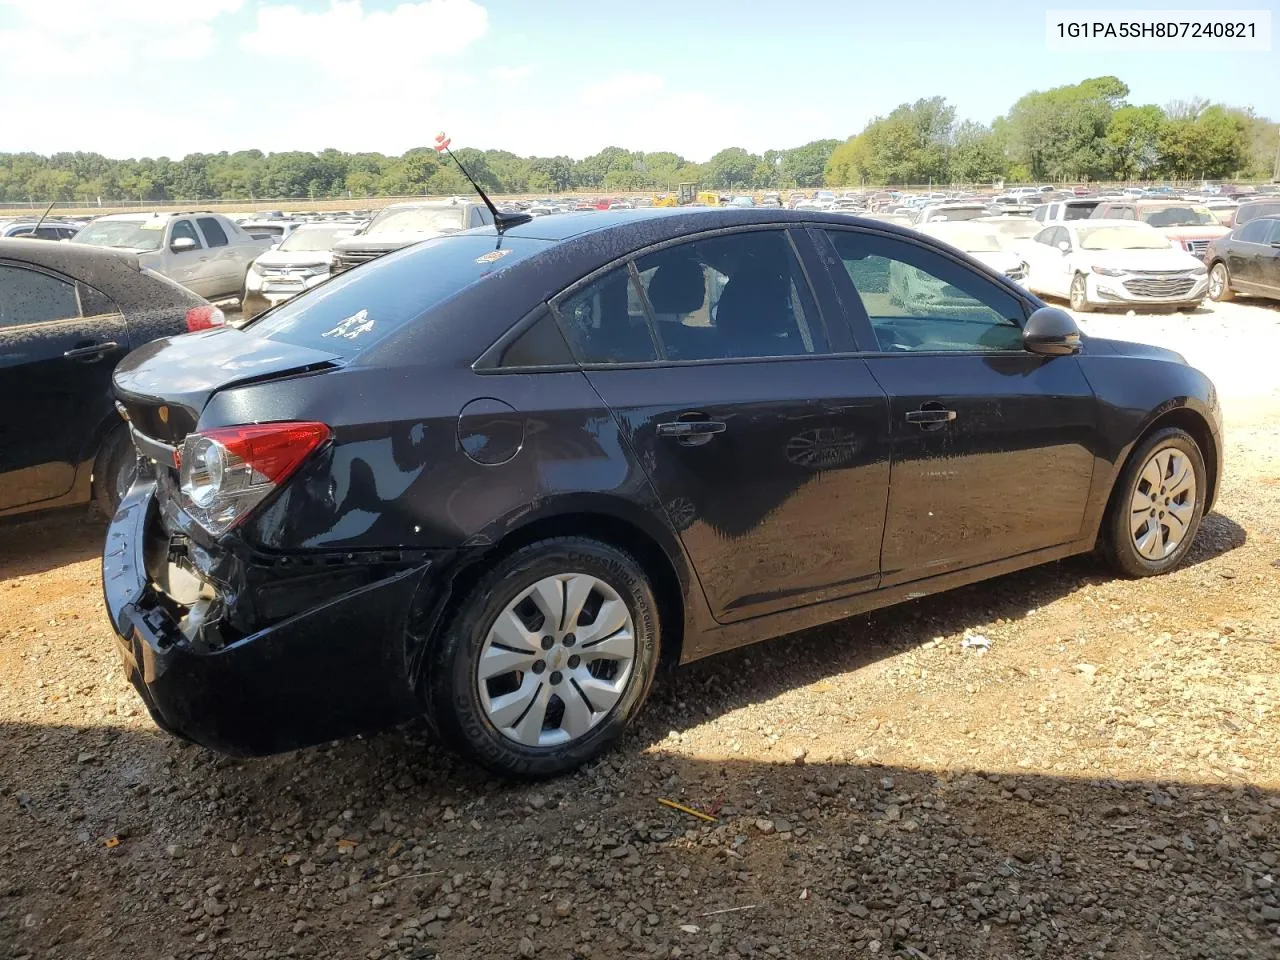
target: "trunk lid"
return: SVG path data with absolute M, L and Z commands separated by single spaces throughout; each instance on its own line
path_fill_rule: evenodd
M 178 444 L 193 430 L 210 398 L 217 392 L 230 386 L 312 372 L 341 365 L 340 357 L 332 352 L 261 337 L 229 327 L 157 340 L 131 353 L 115 368 L 114 379 L 115 394 L 137 432 L 167 444 Z

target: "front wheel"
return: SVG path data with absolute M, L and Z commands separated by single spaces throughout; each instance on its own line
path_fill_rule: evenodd
M 1133 451 L 1117 483 L 1102 534 L 1103 545 L 1113 565 L 1124 575 L 1137 578 L 1162 574 L 1177 566 L 1189 550 L 1202 519 L 1207 488 L 1206 471 L 1202 453 L 1192 437 L 1179 428 L 1165 428 L 1152 434 Z
M 504 775 L 537 778 L 562 774 L 601 754 L 618 739 L 648 694 L 658 662 L 659 622 L 655 597 L 644 571 L 632 557 L 610 545 L 576 536 L 542 541 L 517 550 L 484 574 L 433 643 L 423 684 L 429 718 L 444 738 L 494 772 Z
M 1210 271 L 1208 281 L 1208 294 L 1211 299 L 1217 302 L 1228 301 L 1234 298 L 1234 292 L 1231 287 L 1229 271 L 1225 263 L 1219 262 L 1214 264 Z
M 1070 289 L 1070 307 L 1077 312 L 1088 312 L 1093 309 L 1087 298 L 1087 282 L 1084 274 L 1076 274 L 1072 281 Z

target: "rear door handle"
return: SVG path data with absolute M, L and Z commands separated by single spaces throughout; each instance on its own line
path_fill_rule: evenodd
M 712 435 L 722 433 L 727 430 L 727 424 L 721 421 L 701 420 L 665 422 L 658 424 L 657 431 L 660 436 L 677 437 Z
M 908 422 L 917 424 L 923 429 L 938 429 L 947 423 L 956 419 L 957 411 L 943 408 L 940 404 L 925 404 L 920 409 L 906 412 L 906 418 Z
M 705 443 L 712 439 L 715 435 L 723 433 L 727 430 L 727 424 L 721 421 L 705 420 L 680 420 L 669 422 L 659 423 L 656 428 L 657 436 L 675 438 L 683 444 L 693 446 Z
M 63 355 L 65 359 L 90 361 L 99 359 L 108 353 L 117 349 L 119 345 L 112 340 L 100 343 L 78 347 L 65 351 Z

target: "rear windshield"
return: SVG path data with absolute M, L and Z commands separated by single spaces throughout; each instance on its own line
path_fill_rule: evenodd
M 549 246 L 547 241 L 518 238 L 497 238 L 489 231 L 485 234 L 450 236 L 429 240 L 349 270 L 272 310 L 247 329 L 259 336 L 320 350 L 352 359 L 379 341 L 476 282 L 501 271 Z
M 1280 214 L 1280 201 L 1275 202 L 1252 202 L 1239 205 L 1236 214 L 1236 224 L 1239 225 L 1262 216 L 1272 216 Z

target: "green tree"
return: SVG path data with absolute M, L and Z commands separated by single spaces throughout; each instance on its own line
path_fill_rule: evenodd
M 1109 158 L 1105 138 L 1112 115 L 1128 93 L 1128 87 L 1115 77 L 1101 77 L 1066 86 L 1026 94 L 1013 105 L 1005 121 L 1011 162 L 1023 165 L 1034 179 L 1095 179 L 1109 174 Z
M 1106 143 L 1114 176 L 1120 179 L 1147 179 L 1158 169 L 1161 157 L 1160 140 L 1168 120 L 1163 109 L 1154 105 L 1124 106 L 1115 111 L 1107 128 Z
M 974 121 L 964 121 L 955 128 L 949 162 L 949 170 L 951 181 L 972 184 L 991 182 L 1005 177 L 1008 166 L 1000 136 L 990 128 Z
M 1245 164 L 1247 126 L 1240 114 L 1215 105 L 1205 109 L 1193 120 L 1170 121 L 1163 129 L 1159 141 L 1162 168 L 1172 178 L 1185 180 L 1206 178 L 1215 179 L 1231 177 Z
M 840 141 L 833 139 L 825 139 L 812 141 L 799 147 L 781 151 L 767 151 L 763 159 L 766 167 L 775 169 L 782 183 L 805 187 L 810 187 L 822 184 L 826 165 L 834 150 L 840 145 Z
M 722 150 L 709 159 L 706 165 L 706 177 L 709 187 L 725 189 L 749 187 L 753 185 L 757 165 L 761 158 L 740 147 L 731 147 Z

